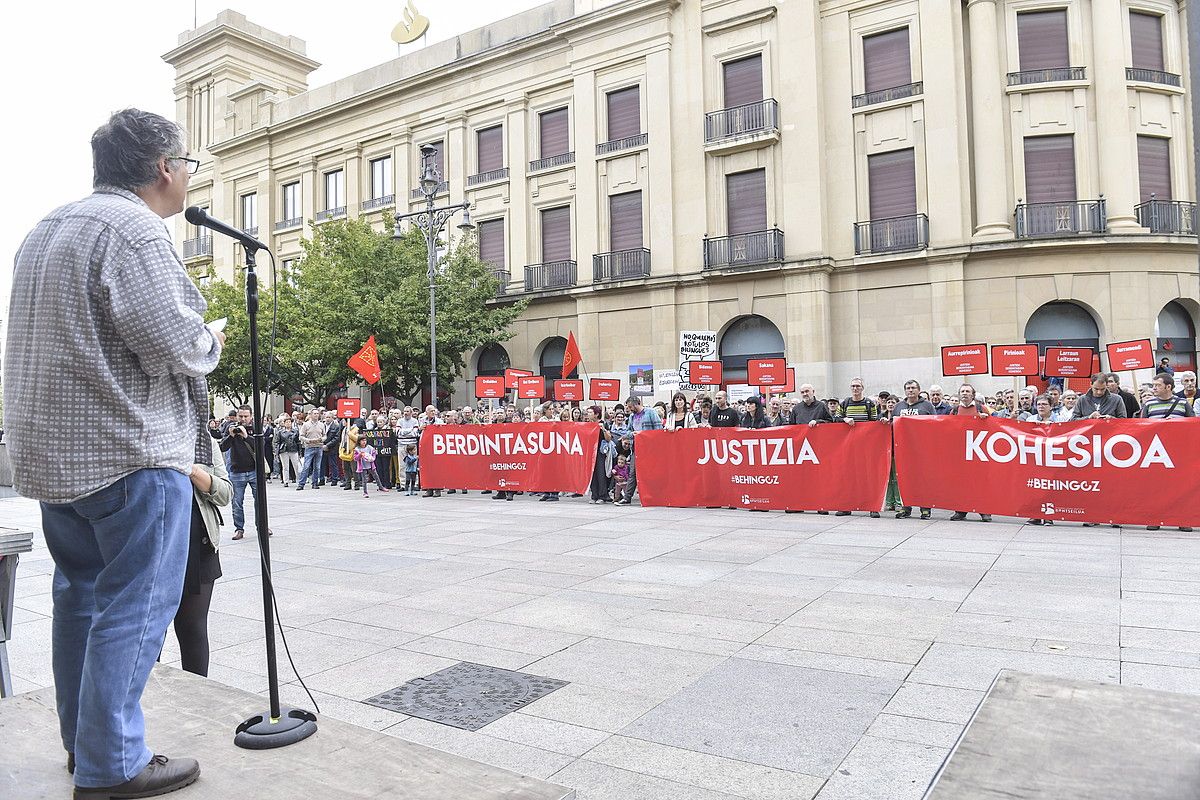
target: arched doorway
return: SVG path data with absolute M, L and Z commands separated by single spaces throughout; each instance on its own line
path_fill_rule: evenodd
M 1067 301 L 1057 301 L 1044 304 L 1036 310 L 1027 323 L 1025 329 L 1025 342 L 1039 345 L 1039 353 L 1044 355 L 1046 347 L 1089 347 L 1098 353 L 1099 347 L 1099 330 L 1095 320 L 1087 310 L 1078 304 Z
M 1195 327 L 1191 316 L 1185 307 L 1178 301 L 1171 301 L 1164 306 L 1157 317 L 1155 334 L 1156 362 L 1165 357 L 1169 358 L 1171 366 L 1177 371 L 1186 370 L 1196 371 L 1196 361 L 1197 347 Z
M 723 378 L 726 383 L 745 383 L 747 379 L 746 365 L 748 360 L 758 358 L 785 358 L 785 342 L 778 329 L 770 320 L 758 315 L 747 315 L 737 319 L 725 330 L 720 339 L 718 352 L 722 365 Z
M 539 359 L 539 368 L 538 373 L 548 380 L 555 380 L 563 378 L 562 370 L 567 340 L 560 336 L 549 338 L 543 345 Z M 565 377 L 570 378 L 578 378 L 578 366 Z
M 511 360 L 505 348 L 498 343 L 493 343 L 484 347 L 478 355 L 477 362 L 476 374 L 480 376 L 503 376 L 506 369 L 511 368 Z

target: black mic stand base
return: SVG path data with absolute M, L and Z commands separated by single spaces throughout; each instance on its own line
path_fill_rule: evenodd
M 293 744 L 309 737 L 317 731 L 316 716 L 310 712 L 304 710 L 281 707 L 279 719 L 272 719 L 269 712 L 251 717 L 237 727 L 234 742 L 236 746 L 246 749 L 259 750 L 278 748 Z

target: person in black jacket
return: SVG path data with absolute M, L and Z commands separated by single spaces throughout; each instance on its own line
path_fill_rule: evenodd
M 828 405 L 815 397 L 815 388 L 810 384 L 804 384 L 799 387 L 801 401 L 794 404 L 789 415 L 788 424 L 795 425 L 807 425 L 814 427 L 819 424 L 826 423 L 834 421 Z
M 326 412 L 327 430 L 323 450 L 323 460 L 328 476 L 330 486 L 338 486 L 343 476 L 343 463 L 338 456 L 338 452 L 343 429 L 343 425 L 333 412 Z
M 709 418 L 709 424 L 713 427 L 739 427 L 741 423 L 741 416 L 735 407 L 729 405 L 727 392 L 719 391 L 715 395 L 716 405 L 712 408 Z
M 741 421 L 741 426 L 745 428 L 755 429 L 759 429 L 771 427 L 771 423 L 764 412 L 762 398 L 757 394 L 746 399 L 746 406 L 747 410 Z
M 225 454 L 232 466 L 229 477 L 233 487 L 233 512 L 235 531 L 233 540 L 241 540 L 244 536 L 245 517 L 244 510 L 244 497 L 246 486 L 250 486 L 252 496 L 257 504 L 257 489 L 255 451 L 252 424 L 252 411 L 249 406 L 244 405 L 237 409 L 236 420 L 227 427 L 225 435 L 220 441 L 220 450 Z

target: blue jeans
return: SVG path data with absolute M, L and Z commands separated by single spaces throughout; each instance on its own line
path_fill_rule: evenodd
M 250 487 L 252 496 L 256 504 L 258 503 L 256 472 L 234 472 L 229 475 L 232 486 L 233 523 L 236 530 L 245 530 L 244 496 L 246 487 Z
M 328 466 L 328 472 L 329 480 L 333 485 L 337 485 L 342 478 L 341 460 L 337 455 L 335 446 L 335 450 L 329 451 L 329 458 L 325 459 Z
M 56 565 L 53 586 L 52 663 L 63 746 L 76 757 L 75 784 L 80 787 L 103 787 L 122 783 L 141 773 L 153 754 L 144 741 L 145 729 L 140 700 L 151 670 L 162 649 L 166 630 L 179 606 L 188 551 L 193 487 L 186 475 L 169 469 L 142 469 L 72 504 L 41 504 L 44 538 Z
M 304 451 L 302 472 L 298 478 L 298 487 L 302 488 L 305 484 L 307 478 L 311 477 L 311 485 L 315 488 L 318 484 L 321 473 L 323 452 L 322 447 L 306 447 Z

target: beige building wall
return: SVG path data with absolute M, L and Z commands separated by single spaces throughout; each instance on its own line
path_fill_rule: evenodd
M 1196 236 L 1190 225 L 1153 231 L 1139 223 L 1138 134 L 1169 139 L 1173 212 L 1185 224 L 1195 220 L 1185 16 L 1174 0 L 847 0 L 775 3 L 758 0 L 557 0 L 522 14 L 320 87 L 306 87 L 314 63 L 301 40 L 267 31 L 233 11 L 181 36 L 177 47 L 163 57 L 177 69 L 178 114 L 203 162 L 188 201 L 238 225 L 241 195 L 256 193 L 259 234 L 283 260 L 300 256 L 299 242 L 328 210 L 322 189 L 327 171 L 345 170 L 345 214 L 382 225 L 383 211 L 414 211 L 420 144 L 442 141 L 449 202 L 469 201 L 473 220 L 504 219 L 508 284 L 497 302 L 528 295 L 532 302 L 505 345 L 514 366 L 535 368 L 548 340 L 575 332 L 591 376 L 626 376 L 629 364 L 676 368 L 679 330 L 726 330 L 749 314 L 765 317 L 780 331 L 788 361 L 823 394 L 841 394 L 852 375 L 895 391 L 909 377 L 939 382 L 941 345 L 1024 342 L 1028 320 L 1047 302 L 1069 301 L 1089 311 L 1101 343 L 1157 336 L 1156 320 L 1166 304 L 1179 300 L 1194 330 L 1198 313 Z M 1026 136 L 1073 135 L 1077 199 L 1106 205 L 1107 224 L 1099 231 L 1021 238 L 1014 210 L 1028 198 L 1023 149 Z M 907 250 L 856 246 L 855 223 L 871 222 L 870 157 L 912 147 L 917 212 L 928 219 L 928 236 Z M 706 242 L 727 236 L 727 174 L 765 169 L 767 226 L 783 232 L 780 258 L 715 266 L 705 261 Z M 762 58 L 763 97 L 778 103 L 777 124 L 740 129 L 728 137 L 706 136 L 706 115 L 723 116 L 722 64 L 755 53 Z M 608 196 L 642 191 L 643 245 L 650 250 L 650 274 L 603 282 L 593 271 L 593 255 L 609 251 Z M 1066 10 L 1072 72 L 1034 81 L 1020 78 L 1018 13 L 1048 8 Z M 864 37 L 908 27 L 912 88 L 865 101 Z M 555 289 L 525 286 L 525 266 L 542 263 L 540 211 L 569 205 L 576 283 Z M 1133 79 L 1129 11 L 1161 15 L 1165 76 Z M 606 92 L 637 85 L 644 139 L 607 153 Z M 537 170 L 539 113 L 566 106 L 573 162 Z M 476 130 L 503 124 L 506 176 L 478 184 Z M 198 273 L 230 277 L 238 261 L 231 242 L 218 237 L 187 260 Z M 371 202 L 370 161 L 391 155 L 394 201 Z M 282 186 L 299 182 L 302 221 L 282 225 Z M 477 357 L 472 353 L 455 399 L 466 403 Z M 984 376 L 976 382 L 987 389 L 1012 382 Z

